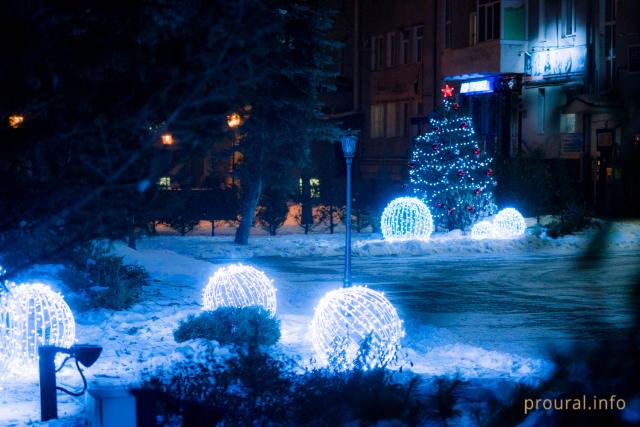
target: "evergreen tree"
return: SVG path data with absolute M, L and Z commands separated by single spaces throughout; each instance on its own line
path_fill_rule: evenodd
M 242 192 L 241 220 L 235 235 L 235 243 L 247 244 L 257 205 L 264 187 L 291 194 L 296 183 L 292 171 L 304 169 L 308 163 L 310 141 L 338 141 L 340 133 L 336 123 L 323 118 L 320 96 L 322 92 L 333 89 L 332 80 L 334 74 L 330 69 L 333 62 L 330 53 L 338 45 L 326 37 L 333 23 L 331 11 L 313 1 L 291 1 L 273 0 L 268 2 L 271 21 L 280 24 L 276 45 L 269 46 L 269 54 L 261 65 L 261 70 L 268 73 L 269 77 L 245 91 L 241 106 L 251 105 L 241 129 L 242 135 L 238 149 L 244 157 L 238 171 Z
M 471 117 L 461 114 L 459 106 L 453 99 L 453 89 L 447 85 L 442 90 L 444 96 L 441 107 L 430 120 L 431 129 L 416 139 L 409 168 L 411 187 L 414 194 L 424 200 L 430 209 L 436 225 L 450 230 L 458 228 L 465 229 L 471 226 L 479 217 L 493 214 L 496 209 L 493 193 L 496 184 L 494 176 L 493 159 L 478 146 Z

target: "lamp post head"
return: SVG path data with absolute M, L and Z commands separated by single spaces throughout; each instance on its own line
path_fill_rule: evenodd
M 235 112 L 228 116 L 227 117 L 227 124 L 230 129 L 234 129 L 240 126 L 241 124 L 241 118 L 239 114 Z
M 357 143 L 357 138 L 352 135 L 346 135 L 341 138 L 341 142 L 343 153 L 346 158 L 353 158 L 356 151 Z

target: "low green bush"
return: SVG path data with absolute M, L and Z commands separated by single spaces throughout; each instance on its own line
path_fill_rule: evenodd
M 592 225 L 593 222 L 590 211 L 583 205 L 575 203 L 570 203 L 565 206 L 558 220 L 553 221 L 547 225 L 547 235 L 555 239 L 556 238 L 574 233 L 582 230 Z
M 250 345 L 274 345 L 280 338 L 280 321 L 272 316 L 267 310 L 259 306 L 237 308 L 233 307 L 222 307 L 212 311 L 205 311 L 197 316 L 191 315 L 185 320 L 181 321 L 174 333 L 175 342 L 183 342 L 188 340 L 201 338 L 217 341 L 222 344 Z
M 59 274 L 59 278 L 71 289 L 81 294 L 85 297 L 81 308 L 94 308 L 99 307 L 120 310 L 126 309 L 139 301 L 142 287 L 148 284 L 149 278 L 145 268 L 135 265 L 124 264 L 123 257 L 110 254 L 108 248 L 98 245 L 91 245 L 75 251 L 65 268 Z

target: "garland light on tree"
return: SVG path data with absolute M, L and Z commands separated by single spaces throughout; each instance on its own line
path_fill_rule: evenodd
M 493 160 L 478 144 L 471 117 L 462 113 L 458 104 L 453 98 L 453 88 L 447 85 L 441 90 L 444 96 L 441 109 L 430 120 L 430 130 L 424 134 L 417 137 L 409 166 L 411 189 L 415 195 L 425 201 L 430 208 L 436 226 L 442 226 L 450 230 L 457 228 L 466 229 L 479 218 L 493 214 L 496 210 L 493 193 L 496 184 L 494 176 Z
M 215 310 L 220 307 L 238 307 L 261 306 L 275 316 L 276 311 L 276 291 L 272 281 L 261 271 L 253 267 L 238 263 L 219 268 L 210 279 L 203 292 L 203 310 Z
M 401 339 L 405 334 L 402 322 L 393 306 L 383 294 L 363 286 L 353 286 L 330 291 L 322 298 L 316 307 L 310 328 L 310 334 L 314 348 L 320 363 L 329 364 L 338 369 L 350 369 L 360 358 L 361 367 L 366 369 L 386 364 L 394 359 Z
M 413 197 L 400 197 L 390 202 L 384 210 L 381 219 L 381 230 L 385 240 L 391 240 L 428 239 L 433 231 L 433 223 L 431 214 L 429 208 L 420 199 Z

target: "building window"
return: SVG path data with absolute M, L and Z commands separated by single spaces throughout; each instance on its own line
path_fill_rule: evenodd
M 397 137 L 397 109 L 395 103 L 385 103 L 386 109 L 386 128 L 385 137 Z
M 310 191 L 310 197 L 313 198 L 320 198 L 320 182 L 319 178 L 311 178 L 309 179 Z
M 411 30 L 403 30 L 401 33 L 400 64 L 407 64 L 410 62 L 411 48 Z
M 478 0 L 478 40 L 481 42 L 488 40 L 500 38 L 500 30 L 501 26 L 500 15 L 500 0 Z
M 371 106 L 371 138 L 380 138 L 384 137 L 384 104 L 375 104 Z
M 387 36 L 387 54 L 388 60 L 387 62 L 388 66 L 394 67 L 398 64 L 399 56 L 399 50 L 398 37 L 397 33 L 389 33 Z
M 604 38 L 605 73 L 604 89 L 611 89 L 615 75 L 616 45 L 616 0 L 605 0 L 605 22 L 604 27 L 605 31 Z
M 168 190 L 171 189 L 171 177 L 167 176 L 163 176 L 165 177 L 160 177 L 157 183 L 158 187 L 162 189 Z
M 373 70 L 382 69 L 386 62 L 386 55 L 383 36 L 376 36 L 372 38 L 372 54 L 371 69 Z
M 543 89 L 538 89 L 537 104 L 537 134 L 545 134 L 545 116 L 546 112 L 545 105 L 545 95 L 546 97 L 545 89 L 541 88 Z
M 560 133 L 576 133 L 576 114 L 561 114 L 560 119 Z
M 416 26 L 414 28 L 414 32 L 415 38 L 414 36 L 415 44 L 414 42 L 415 50 L 415 59 L 417 63 L 422 61 L 423 42 L 424 26 Z
M 575 0 L 562 0 L 562 15 L 564 30 L 564 37 L 575 36 Z
M 453 16 L 452 9 L 452 0 L 445 0 L 445 48 L 453 48 L 452 41 L 452 14 Z
M 477 12 L 476 11 L 470 13 L 469 18 L 469 46 L 474 46 L 477 44 L 478 40 L 477 14 Z

